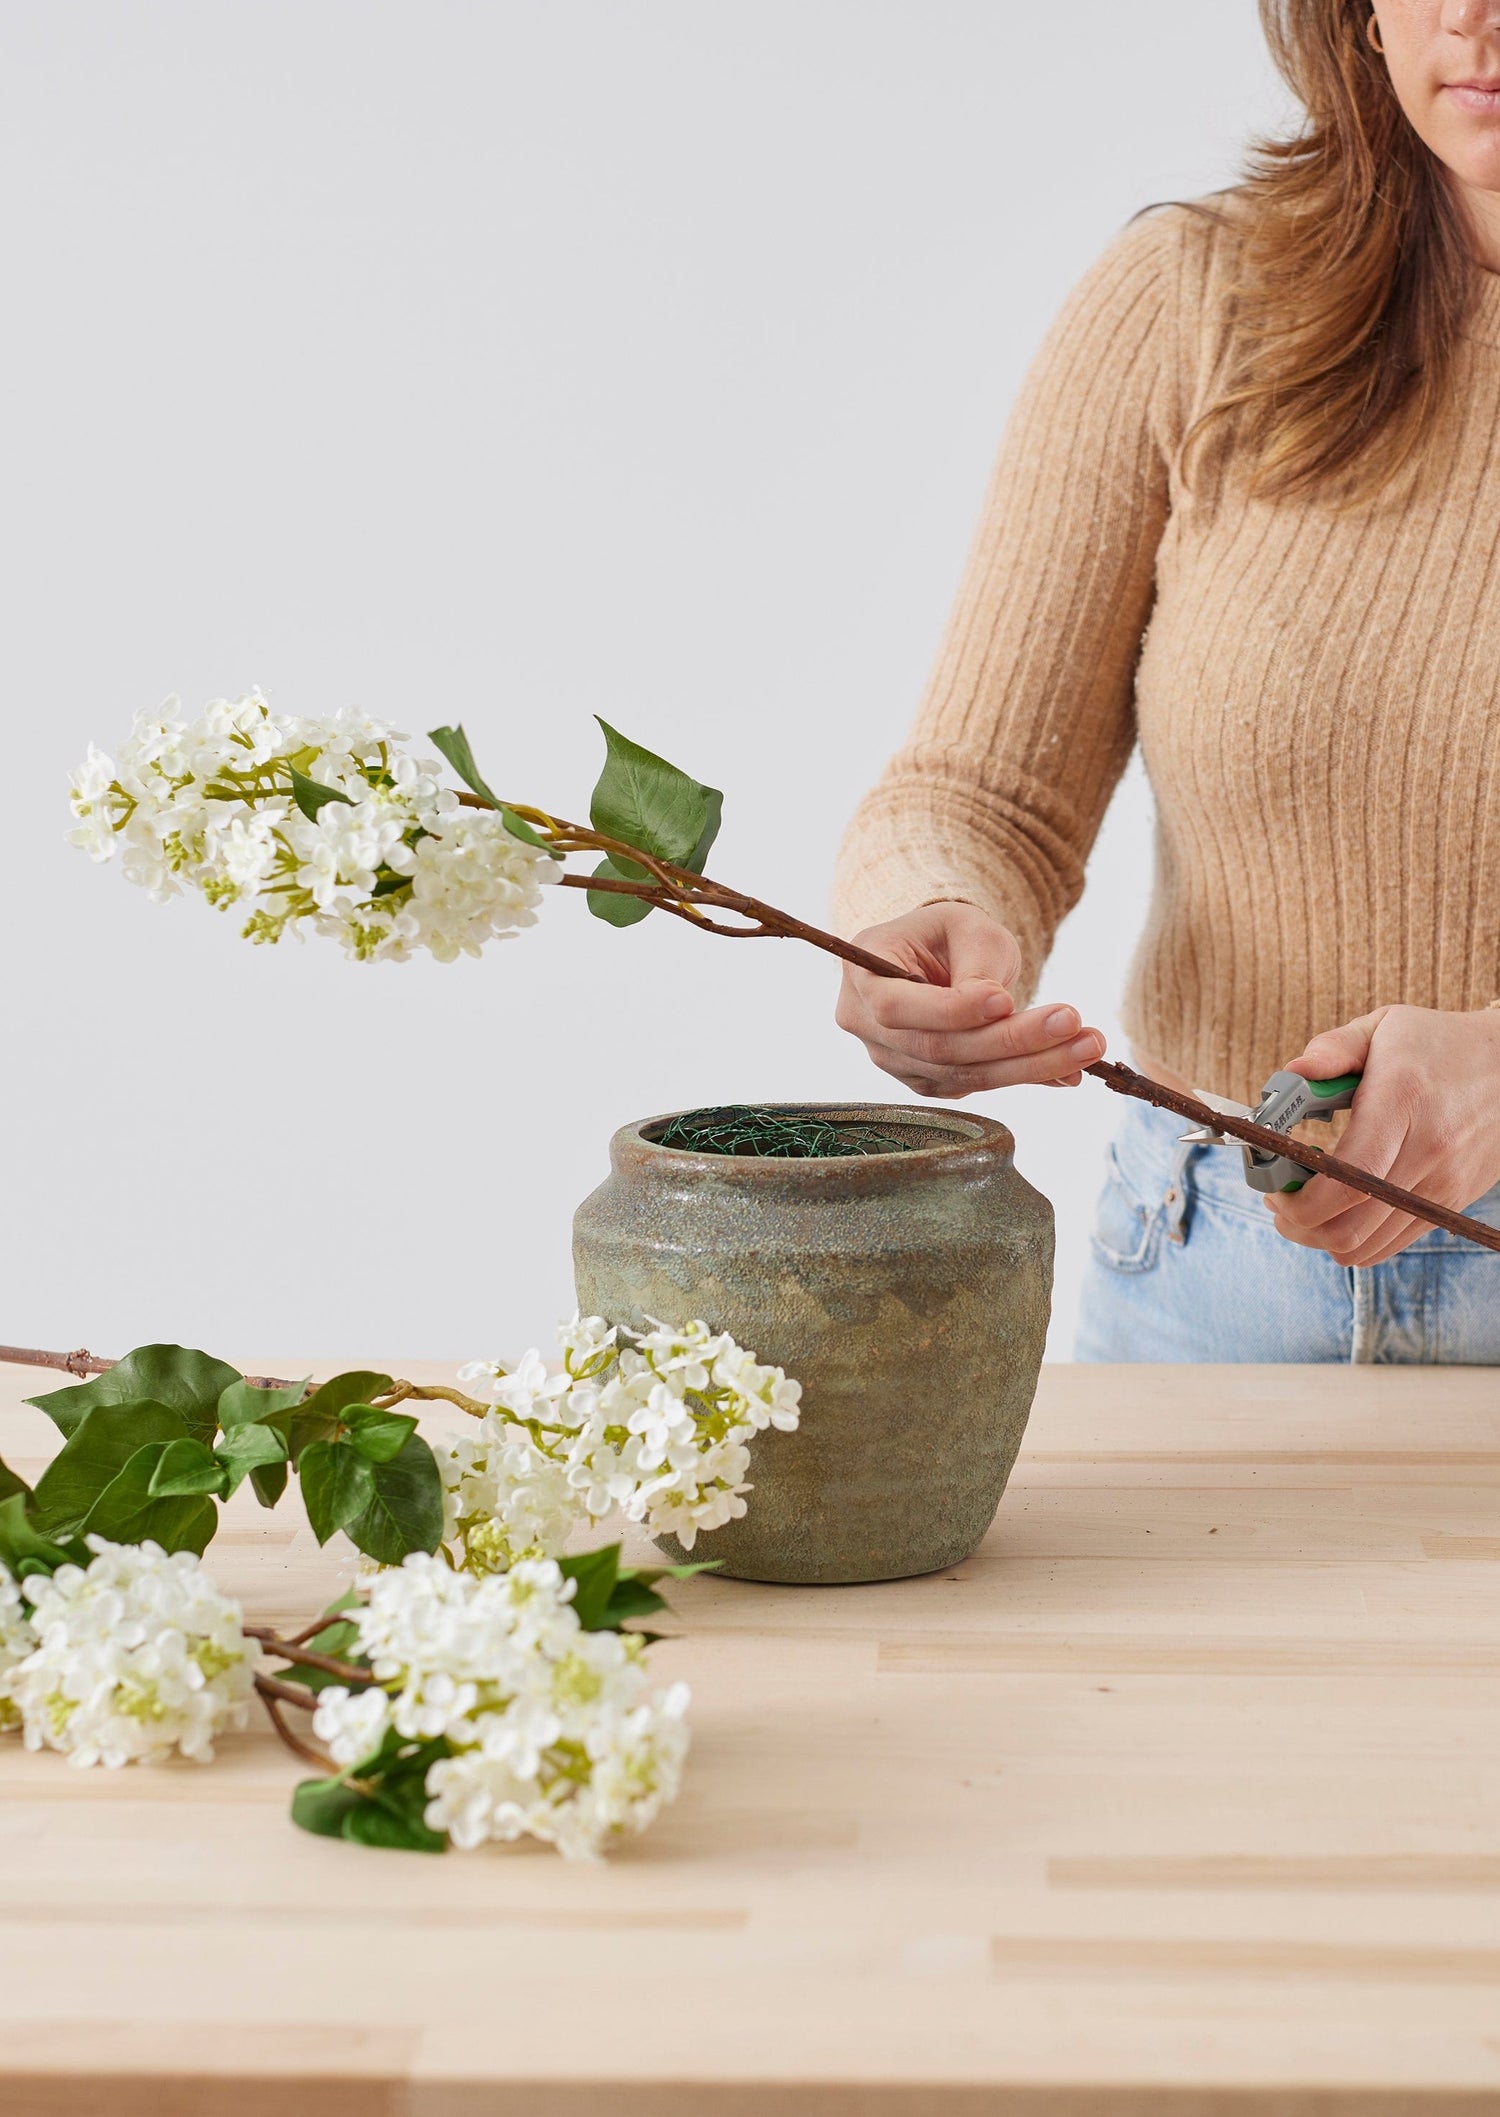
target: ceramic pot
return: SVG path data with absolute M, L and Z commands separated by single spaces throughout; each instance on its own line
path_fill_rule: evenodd
M 699 1538 L 694 1557 L 719 1559 L 726 1574 L 776 1583 L 842 1583 L 906 1577 L 953 1565 L 973 1552 L 993 1518 L 1022 1439 L 1038 1375 L 1050 1308 L 1053 1249 L 1052 1207 L 1015 1171 L 1013 1134 L 994 1119 L 919 1106 L 787 1105 L 778 1109 L 901 1135 L 911 1151 L 798 1161 L 699 1154 L 657 1144 L 671 1115 L 625 1126 L 611 1140 L 611 1173 L 575 1214 L 573 1255 L 582 1311 L 641 1328 L 649 1316 L 676 1324 L 700 1317 L 803 1383 L 802 1418 L 797 1432 L 759 1434 L 752 1445 L 747 1515 Z

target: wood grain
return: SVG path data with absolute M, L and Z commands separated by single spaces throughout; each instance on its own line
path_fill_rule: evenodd
M 1065 1368 L 1045 1372 L 1027 1447 L 986 1545 L 966 1564 L 922 1581 L 806 1592 L 703 1579 L 676 1591 L 678 1636 L 655 1650 L 660 1676 L 692 1683 L 694 1746 L 682 1797 L 648 1836 L 596 1868 L 523 1847 L 441 1859 L 367 1853 L 294 1833 L 285 1812 L 296 1766 L 264 1732 L 227 1742 L 216 1767 L 87 1774 L 0 1741 L 0 2111 L 10 2117 L 585 2117 L 647 2117 L 678 2106 L 731 2117 L 1500 2117 L 1500 1387 L 1481 1370 Z M 255 1621 L 303 1618 L 340 1579 L 296 1513 L 264 1515 L 242 1494 L 210 1561 Z M 0 1454 L 35 1468 L 54 1446 L 49 1422 L 18 1400 L 49 1377 L 0 1377 Z M 245 1363 L 270 1373 L 332 1370 L 285 1352 Z

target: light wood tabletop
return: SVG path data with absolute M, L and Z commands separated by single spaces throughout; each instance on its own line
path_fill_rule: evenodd
M 1491 1370 L 1055 1367 L 1045 1373 L 1019 1468 L 981 1552 L 952 1572 L 906 1583 L 804 1591 L 701 1579 L 674 1591 L 680 1637 L 653 1650 L 658 1675 L 692 1683 L 694 1744 L 681 1797 L 648 1834 L 597 1866 L 526 1846 L 436 1858 L 365 1850 L 295 1832 L 285 1812 L 298 1767 L 266 1730 L 225 1741 L 217 1765 L 83 1772 L 0 1739 L 0 2110 L 8 2117 L 263 2117 L 572 2117 L 688 2110 L 710 2117 L 1228 2117 L 1500 2112 L 1500 1382 Z M 256 1621 L 305 1620 L 339 1579 L 289 1501 L 273 1517 L 236 1500 L 208 1562 Z M 0 1452 L 23 1470 L 51 1448 L 51 1426 L 18 1402 L 48 1379 L 12 1369 L 0 1375 Z

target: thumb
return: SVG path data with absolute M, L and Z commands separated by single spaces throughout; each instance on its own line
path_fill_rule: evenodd
M 1389 1009 L 1382 1007 L 1345 1025 L 1313 1036 L 1298 1057 L 1289 1061 L 1286 1069 L 1311 1080 L 1325 1080 L 1365 1070 L 1375 1029 Z
M 950 984 L 973 982 L 997 984 L 1010 993 L 1020 976 L 1022 964 L 1019 944 L 1009 930 L 983 914 L 964 905 L 950 918 L 946 937 Z

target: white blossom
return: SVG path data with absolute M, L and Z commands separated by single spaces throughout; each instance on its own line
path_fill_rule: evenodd
M 347 710 L 321 720 L 275 716 L 257 692 L 237 700 L 213 700 L 194 721 L 184 721 L 175 697 L 154 713 L 143 713 L 113 759 L 92 745 L 71 786 L 72 842 L 101 862 L 119 853 L 126 876 L 159 900 L 193 889 L 218 908 L 240 912 L 244 937 L 262 943 L 309 931 L 334 937 L 358 960 L 401 960 L 423 950 L 446 962 L 534 923 L 542 884 L 555 879 L 556 865 L 544 851 L 514 836 L 496 811 L 466 808 L 440 780 L 441 761 L 414 757 L 399 747 L 408 739 L 384 722 Z M 334 795 L 308 817 L 296 802 L 293 771 Z
M 506 1572 L 477 1577 L 452 1571 L 441 1559 L 419 1554 L 373 1580 L 367 1605 L 350 1613 L 361 1647 L 383 1689 L 374 1693 L 324 1692 L 313 1727 L 345 1768 L 375 1748 L 388 1726 L 409 1741 L 443 1738 L 451 1752 L 428 1768 L 426 1823 L 463 1849 L 529 1835 L 554 1844 L 569 1857 L 596 1857 L 615 1834 L 643 1829 L 677 1790 L 688 1742 L 686 1686 L 649 1696 L 640 1639 L 610 1631 L 585 1632 L 571 1606 L 573 1586 L 552 1560 L 522 1561 Z
M 15 1729 L 21 1726 L 20 1710 L 10 1695 L 8 1684 L 17 1667 L 36 1647 L 36 1635 L 28 1617 L 20 1586 L 5 1569 L 0 1568 L 0 1732 Z
M 63 1565 L 51 1576 L 29 1576 L 21 1588 L 30 1605 L 35 1648 L 12 1669 L 6 1684 L 29 1748 L 63 1750 L 77 1766 L 158 1761 L 177 1751 L 198 1762 L 211 1762 L 216 1735 L 244 1727 L 262 1650 L 244 1635 L 240 1607 L 221 1593 L 191 1551 L 167 1555 L 156 1544 L 116 1545 L 91 1536 L 89 1566 Z
M 390 1722 L 389 1699 L 386 1692 L 375 1685 L 357 1692 L 333 1684 L 322 1689 L 312 1723 L 314 1732 L 340 1766 L 347 1769 L 364 1760 L 379 1748 Z
M 459 1375 L 491 1409 L 474 1432 L 437 1449 L 445 1490 L 445 1540 L 459 1565 L 474 1572 L 506 1567 L 522 1556 L 561 1552 L 574 1529 L 619 1511 L 656 1533 L 671 1532 L 689 1550 L 699 1536 L 745 1514 L 751 1439 L 768 1428 L 789 1432 L 799 1424 L 800 1385 L 699 1320 L 679 1330 L 654 1322 L 640 1334 L 579 1315 L 558 1328 L 565 1366 L 551 1373 L 533 1349 L 511 1370 L 496 1362 L 471 1362 Z

